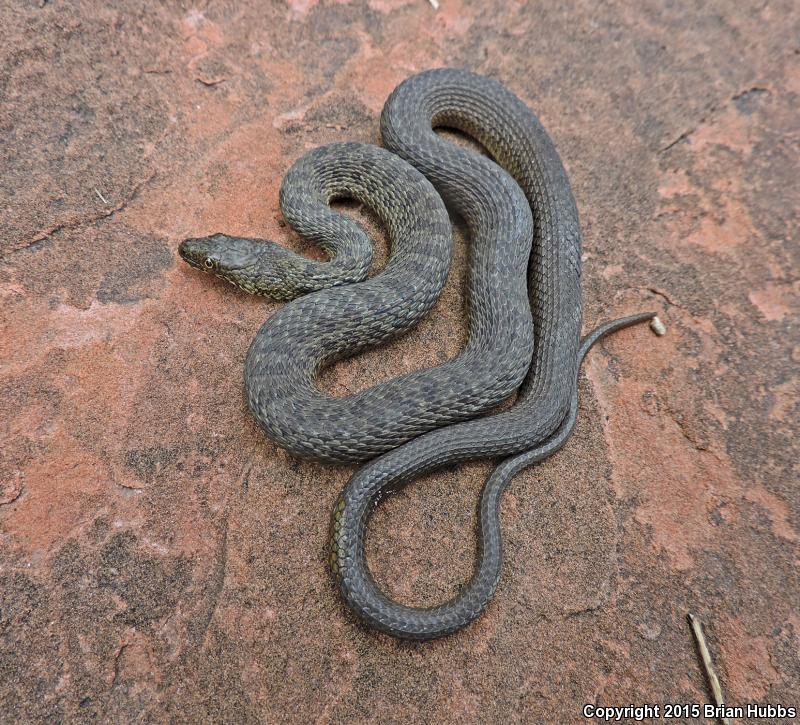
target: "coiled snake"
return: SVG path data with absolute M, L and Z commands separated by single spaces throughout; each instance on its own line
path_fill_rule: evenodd
M 308 260 L 270 241 L 217 235 L 182 241 L 179 254 L 191 265 L 209 271 L 250 292 L 292 301 L 261 326 L 246 357 L 245 382 L 250 409 L 271 439 L 297 456 L 324 461 L 370 461 L 353 476 L 333 508 L 330 563 L 345 600 L 369 625 L 399 637 L 426 640 L 458 630 L 478 616 L 494 593 L 502 562 L 499 504 L 504 487 L 516 471 L 557 451 L 570 435 L 577 413 L 577 371 L 584 354 L 605 333 L 653 317 L 649 312 L 606 324 L 581 341 L 581 242 L 577 212 L 564 168 L 547 133 L 531 111 L 499 82 L 464 71 L 444 69 L 421 73 L 403 82 L 389 97 L 381 117 L 382 138 L 389 151 L 363 144 L 339 143 L 313 150 L 296 162 L 283 181 L 280 200 L 283 213 L 295 230 L 330 254 L 327 263 Z M 367 522 L 376 502 L 389 489 L 442 466 L 471 459 L 514 455 L 493 472 L 482 493 L 479 511 L 479 558 L 474 577 L 453 601 L 427 610 L 399 605 L 381 593 L 368 571 L 364 546 Z M 333 399 L 320 391 L 314 381 L 322 366 L 406 330 L 434 306 L 446 278 L 451 254 L 451 227 L 443 201 L 466 221 L 471 245 L 468 282 L 469 340 L 460 355 L 438 366 L 406 374 L 349 397 Z M 329 208 L 337 197 L 355 198 L 374 210 L 388 230 L 392 254 L 383 272 L 367 280 L 372 247 L 365 231 L 352 219 Z M 435 127 L 453 127 L 477 139 L 495 160 L 470 152 L 437 136 Z M 473 418 L 520 389 L 513 408 L 488 418 Z

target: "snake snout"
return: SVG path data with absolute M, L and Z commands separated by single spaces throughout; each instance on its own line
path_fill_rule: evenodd
M 194 267 L 202 268 L 202 262 L 205 256 L 206 256 L 199 243 L 203 239 L 193 238 L 188 238 L 179 243 L 178 252 L 182 259 Z

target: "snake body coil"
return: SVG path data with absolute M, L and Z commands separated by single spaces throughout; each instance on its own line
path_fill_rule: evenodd
M 547 133 L 530 110 L 500 83 L 465 71 L 444 69 L 420 73 L 401 84 L 388 99 L 381 118 L 382 141 L 393 153 L 358 144 L 334 144 L 308 153 L 288 172 L 281 190 L 282 211 L 295 229 L 330 253 L 330 262 L 311 262 L 269 242 L 217 235 L 183 242 L 180 254 L 193 265 L 211 271 L 249 291 L 286 299 L 316 290 L 291 302 L 264 324 L 249 348 L 245 376 L 249 405 L 255 417 L 274 441 L 298 456 L 329 461 L 373 460 L 353 476 L 334 508 L 330 562 L 345 600 L 370 625 L 401 638 L 427 639 L 456 631 L 478 615 L 494 592 L 501 565 L 499 500 L 513 472 L 556 451 L 569 437 L 577 413 L 576 381 L 579 362 L 594 342 L 607 332 L 650 317 L 642 314 L 600 327 L 580 345 L 581 315 L 580 269 L 581 243 L 577 211 L 564 168 Z M 406 608 L 382 595 L 369 573 L 364 549 L 367 521 L 384 491 L 444 465 L 475 458 L 516 455 L 491 476 L 482 495 L 479 514 L 480 559 L 474 578 L 455 600 L 431 609 Z M 436 367 L 415 371 L 344 399 L 325 396 L 313 382 L 321 366 L 406 329 L 432 308 L 442 288 L 450 261 L 450 225 L 437 192 L 467 223 L 471 244 L 468 289 L 470 339 L 459 356 Z M 367 235 L 354 221 L 329 209 L 329 202 L 340 195 L 355 198 L 372 207 L 387 227 L 392 247 L 391 259 L 382 273 L 363 282 L 371 260 Z M 432 130 L 440 125 L 459 129 L 481 142 L 495 162 L 445 141 Z M 510 410 L 489 418 L 469 420 L 519 388 L 518 400 Z

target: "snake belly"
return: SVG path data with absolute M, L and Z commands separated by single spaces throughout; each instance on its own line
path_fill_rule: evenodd
M 386 491 L 443 466 L 469 460 L 534 452 L 526 460 L 531 463 L 557 450 L 571 433 L 579 359 L 589 348 L 579 349 L 581 322 L 581 239 L 577 211 L 567 176 L 554 145 L 535 115 L 512 93 L 496 81 L 461 70 L 442 69 L 425 72 L 407 79 L 392 93 L 382 112 L 381 127 L 384 144 L 424 173 L 448 203 L 466 206 L 472 159 L 466 159 L 432 131 L 435 126 L 455 127 L 475 137 L 519 184 L 532 211 L 534 223 L 533 245 L 528 268 L 529 293 L 535 331 L 533 360 L 514 406 L 504 413 L 433 430 L 369 462 L 352 477 L 335 506 L 332 519 L 330 565 L 345 601 L 368 625 L 403 639 L 432 639 L 458 630 L 477 617 L 493 594 L 501 564 L 499 513 L 500 494 L 514 470 L 509 469 L 500 483 L 485 486 L 479 513 L 479 560 L 474 577 L 455 599 L 437 607 L 423 609 L 397 604 L 382 593 L 370 575 L 365 552 L 366 526 L 376 503 Z M 484 201 L 467 212 L 479 217 L 487 212 Z M 638 319 L 620 321 L 619 327 Z

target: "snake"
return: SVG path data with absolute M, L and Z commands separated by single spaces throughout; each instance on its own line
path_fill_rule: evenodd
M 605 323 L 581 340 L 581 236 L 577 209 L 564 166 L 546 130 L 528 106 L 497 80 L 458 69 L 435 69 L 409 77 L 391 93 L 380 116 L 382 147 L 350 142 L 328 144 L 304 154 L 286 173 L 279 192 L 282 214 L 299 235 L 326 252 L 327 260 L 312 260 L 270 240 L 217 234 L 183 240 L 178 253 L 192 266 L 214 274 L 248 292 L 290 301 L 263 324 L 250 345 L 245 364 L 245 388 L 250 411 L 271 440 L 299 458 L 330 462 L 368 462 L 355 472 L 334 504 L 328 562 L 345 603 L 370 627 L 402 639 L 427 640 L 457 632 L 478 617 L 495 593 L 502 563 L 499 505 L 503 491 L 516 472 L 551 455 L 566 443 L 578 417 L 577 380 L 581 361 L 591 347 L 608 333 L 654 317 L 647 312 Z M 481 491 L 478 520 L 478 558 L 473 576 L 454 599 L 433 608 L 410 607 L 389 599 L 375 583 L 366 560 L 365 543 L 369 516 L 386 494 L 433 470 L 478 458 L 502 459 Z M 448 209 L 465 222 L 470 248 L 467 285 L 468 339 L 460 354 L 438 365 L 406 373 L 349 396 L 333 397 L 321 390 L 316 381 L 322 367 L 408 330 L 435 306 L 445 282 L 452 254 L 452 233 Z M 391 253 L 384 270 L 369 277 L 373 250 L 367 232 L 356 220 L 330 206 L 338 198 L 354 199 L 371 209 L 387 229 Z M 437 128 L 456 129 L 480 143 L 488 154 L 475 153 L 438 135 Z M 476 418 L 516 392 L 514 406 L 498 414 Z
M 442 141 L 433 153 L 450 154 L 452 169 L 461 168 L 460 176 L 440 181 L 456 212 L 464 218 L 471 242 L 468 281 L 468 340 L 459 355 L 438 365 L 409 372 L 352 395 L 334 398 L 318 388 L 317 380 L 321 367 L 405 331 L 426 315 L 439 298 L 449 270 L 452 253 L 452 225 L 441 195 L 422 171 L 390 151 L 372 145 L 349 142 L 331 144 L 309 151 L 292 166 L 281 183 L 280 204 L 285 218 L 298 233 L 330 255 L 327 261 L 310 260 L 272 241 L 219 234 L 184 240 L 178 249 L 185 260 L 249 292 L 291 301 L 264 323 L 249 346 L 245 366 L 245 387 L 251 412 L 270 438 L 298 458 L 327 462 L 358 462 L 373 458 L 435 428 L 471 418 L 501 402 L 517 389 L 529 370 L 534 341 L 526 272 L 533 236 L 533 217 L 528 203 L 515 180 L 492 161 Z M 367 278 L 373 249 L 367 232 L 351 218 L 330 208 L 331 201 L 349 197 L 368 206 L 387 229 L 391 255 L 382 273 Z

